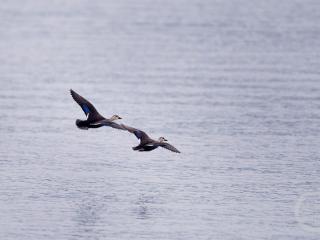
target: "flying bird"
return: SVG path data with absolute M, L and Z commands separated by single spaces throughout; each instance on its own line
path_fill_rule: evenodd
M 87 119 L 85 120 L 76 119 L 76 126 L 81 129 L 86 130 L 88 130 L 88 128 L 98 128 L 103 126 L 107 126 L 118 129 L 125 130 L 123 127 L 113 121 L 123 118 L 117 115 L 113 115 L 109 120 L 101 115 L 90 102 L 71 89 L 70 88 L 70 92 L 72 97 L 80 106 L 87 117 Z
M 154 140 L 149 137 L 144 131 L 131 127 L 121 124 L 121 127 L 133 134 L 140 140 L 140 144 L 135 147 L 132 147 L 133 150 L 142 152 L 143 151 L 151 151 L 159 147 L 162 147 L 169 150 L 173 152 L 180 153 L 180 151 L 173 146 L 171 144 L 167 143 L 167 139 L 163 138 L 165 137 L 161 137 L 157 140 Z

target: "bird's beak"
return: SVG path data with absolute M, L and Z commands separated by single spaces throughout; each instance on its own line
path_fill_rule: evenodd
M 122 119 L 119 115 L 118 119 Z

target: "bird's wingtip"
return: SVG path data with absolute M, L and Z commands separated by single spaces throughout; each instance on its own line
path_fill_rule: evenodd
M 75 91 L 72 89 L 69 90 L 69 91 L 72 97 L 74 97 Z

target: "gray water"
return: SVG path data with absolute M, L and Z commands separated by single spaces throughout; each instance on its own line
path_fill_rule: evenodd
M 320 2 L 316 0 L 212 1 L 206 0 L 122 1 L 77 1 L 6 0 L 0 4 L 0 219 L 0 240 L 37 239 L 272 239 L 320 239 L 320 164 L 320 79 Z M 161 149 L 145 153 L 134 152 L 131 148 L 139 143 L 130 133 L 106 127 L 85 131 L 75 128 L 75 119 L 85 117 L 79 106 L 73 101 L 68 92 L 72 88 L 93 102 L 99 111 L 107 117 L 117 114 L 124 118 L 121 122 L 144 130 L 154 138 L 164 136 L 183 153 L 177 154 Z

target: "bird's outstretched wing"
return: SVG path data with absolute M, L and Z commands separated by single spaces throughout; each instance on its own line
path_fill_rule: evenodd
M 180 153 L 182 153 L 172 145 L 168 143 L 161 143 L 158 145 L 173 152 Z
M 132 133 L 139 139 L 140 139 L 141 142 L 149 142 L 147 141 L 151 140 L 149 136 L 143 131 L 126 125 L 122 124 L 120 126 L 126 130 Z
M 124 130 L 128 130 L 126 129 L 122 126 L 121 125 L 107 119 L 103 119 L 103 120 L 98 121 L 92 124 L 93 125 L 102 125 L 111 127 L 117 129 Z
M 125 129 L 120 125 L 114 122 L 112 122 L 108 125 L 106 125 L 112 127 L 113 128 L 123 130 L 127 130 Z
M 92 120 L 97 119 L 101 117 L 102 117 L 91 103 L 83 97 L 81 96 L 77 93 L 71 89 L 70 88 L 70 92 L 72 97 L 80 106 L 84 112 L 85 114 L 88 118 L 88 120 Z

